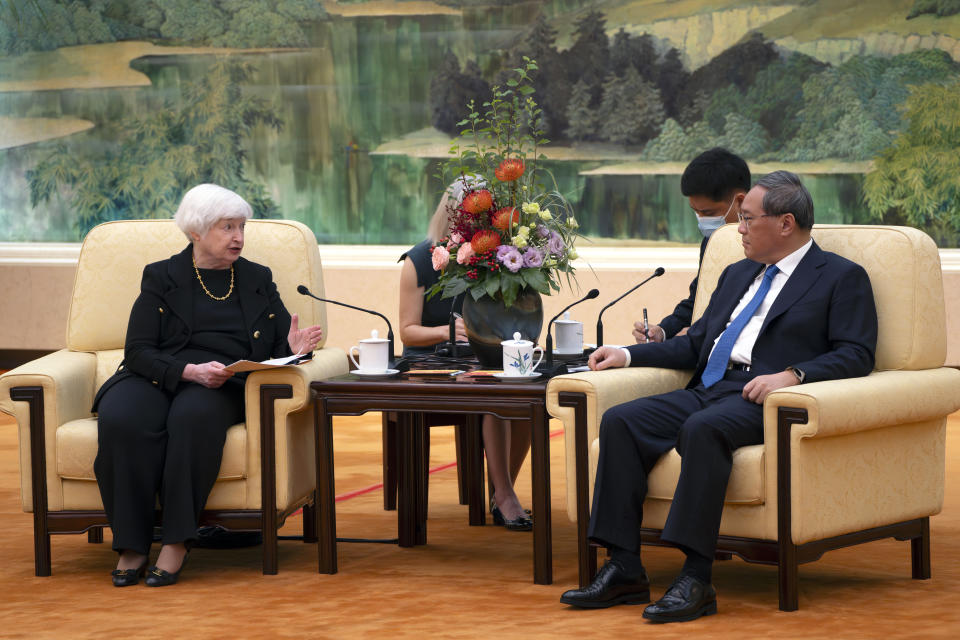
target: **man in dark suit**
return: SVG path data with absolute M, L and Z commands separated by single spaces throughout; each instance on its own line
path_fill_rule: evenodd
M 739 227 L 746 259 L 729 266 L 722 274 L 705 313 L 685 334 L 659 343 L 637 344 L 627 348 L 603 347 L 592 354 L 589 363 L 594 370 L 626 366 L 651 366 L 695 370 L 687 388 L 622 404 L 605 412 L 600 429 L 600 454 L 589 529 L 590 538 L 608 548 L 611 558 L 586 589 L 566 591 L 560 601 L 574 606 L 600 608 L 622 603 L 649 603 L 649 583 L 641 561 L 639 532 L 648 474 L 661 455 L 676 447 L 682 458 L 680 477 L 661 537 L 686 553 L 684 568 L 661 599 L 645 609 L 643 617 L 658 622 L 684 621 L 716 613 L 716 595 L 711 583 L 711 570 L 734 449 L 763 442 L 763 403 L 768 393 L 794 384 L 867 375 L 873 368 L 877 334 L 877 318 L 870 281 L 862 266 L 821 249 L 812 241 L 813 205 L 808 191 L 794 174 L 782 170 L 763 177 L 742 201 Z

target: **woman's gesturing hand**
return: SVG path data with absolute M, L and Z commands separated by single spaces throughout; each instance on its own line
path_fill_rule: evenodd
M 218 388 L 224 384 L 226 380 L 233 376 L 233 373 L 224 369 L 225 365 L 219 362 L 213 361 L 207 363 L 197 364 L 187 364 L 182 373 L 182 379 L 195 382 L 211 389 Z
M 296 355 L 310 353 L 316 348 L 322 338 L 322 328 L 318 325 L 302 329 L 298 329 L 298 314 L 292 314 L 291 319 L 290 330 L 288 334 L 288 341 L 291 351 Z

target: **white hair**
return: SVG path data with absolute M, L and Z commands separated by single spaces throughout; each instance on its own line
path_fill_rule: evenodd
M 174 217 L 176 224 L 189 240 L 193 240 L 191 232 L 203 237 L 220 220 L 226 218 L 239 218 L 250 219 L 253 214 L 252 208 L 242 197 L 230 190 L 214 184 L 200 184 L 190 189 L 184 196 Z
M 448 232 L 450 211 L 460 206 L 467 192 L 486 188 L 486 183 L 482 176 L 471 174 L 460 176 L 447 188 L 429 223 L 427 237 L 434 242 L 439 242 Z

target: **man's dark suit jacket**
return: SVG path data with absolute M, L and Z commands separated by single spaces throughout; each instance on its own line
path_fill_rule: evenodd
M 174 391 L 180 381 L 186 362 L 177 358 L 177 353 L 189 344 L 193 329 L 194 283 L 196 279 L 192 261 L 192 244 L 168 259 L 149 264 L 144 268 L 140 293 L 131 310 L 126 337 L 124 359 L 117 371 L 98 391 L 94 404 L 94 412 L 104 392 L 118 381 L 137 373 L 167 391 Z M 259 361 L 292 354 L 287 340 L 291 319 L 280 298 L 269 268 L 239 257 L 235 262 L 235 292 L 238 296 L 250 345 L 249 360 Z
M 767 314 L 752 352 L 751 374 L 762 375 L 781 372 L 792 365 L 806 374 L 804 382 L 811 382 L 867 375 L 873 369 L 877 336 L 877 316 L 872 290 L 868 276 L 862 267 L 838 255 L 823 251 L 814 243 L 791 275 Z M 764 265 L 747 258 L 727 267 L 721 275 L 704 315 L 686 333 L 661 343 L 629 345 L 632 366 L 649 366 L 695 370 L 695 374 L 687 386 L 691 388 L 698 384 L 715 340 L 724 330 L 734 309 Z

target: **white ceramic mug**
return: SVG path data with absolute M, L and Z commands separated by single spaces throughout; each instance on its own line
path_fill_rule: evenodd
M 517 376 L 527 376 L 533 373 L 543 358 L 543 350 L 540 346 L 535 347 L 530 340 L 521 340 L 520 332 L 515 332 L 512 340 L 506 340 L 501 342 L 503 350 L 503 370 L 506 375 Z M 538 350 L 540 354 L 540 358 L 533 362 L 533 355 Z
M 359 371 L 371 373 L 382 373 L 387 371 L 389 366 L 389 339 L 379 338 L 377 330 L 372 330 L 370 338 L 360 340 L 358 345 L 351 346 L 349 350 L 349 358 Z M 354 350 L 358 351 L 359 363 L 354 357 Z
M 559 354 L 582 354 L 583 350 L 583 326 L 582 322 L 569 319 L 569 312 L 565 312 L 563 319 L 555 321 L 554 325 L 556 338 L 556 352 Z

